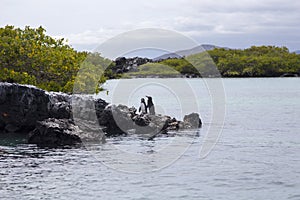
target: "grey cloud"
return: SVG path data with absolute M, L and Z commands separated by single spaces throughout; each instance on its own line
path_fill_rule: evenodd
M 298 12 L 300 4 L 298 0 L 256 0 L 217 0 L 213 1 L 209 0 L 187 0 L 183 2 L 182 1 L 182 5 L 198 11 L 198 12 L 213 13 L 243 12 L 252 12 L 256 13 L 263 12 L 284 12 L 289 11 L 289 12 L 293 11 Z
M 299 43 L 300 37 L 297 33 L 300 33 L 300 1 L 296 0 L 201 0 L 163 0 L 141 1 L 129 0 L 125 2 L 120 0 L 112 0 L 108 1 L 100 0 L 66 0 L 62 1 L 58 0 L 28 0 L 24 1 L 10 0 L 1 0 L 0 7 L 1 14 L 0 25 L 11 24 L 22 27 L 26 25 L 35 26 L 43 25 L 47 29 L 47 33 L 53 36 L 58 36 L 68 38 L 71 45 L 91 47 L 102 42 L 120 33 L 140 28 L 164 28 L 178 31 L 197 39 L 199 43 L 224 43 L 242 47 L 262 43 L 287 44 L 292 49 L 300 49 Z

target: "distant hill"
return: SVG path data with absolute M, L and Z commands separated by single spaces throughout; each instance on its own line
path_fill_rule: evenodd
M 170 58 L 180 58 L 184 56 L 187 56 L 203 52 L 204 51 L 212 50 L 216 48 L 221 48 L 230 49 L 226 47 L 220 47 L 213 45 L 207 44 L 203 44 L 201 45 L 200 45 L 190 49 L 177 51 L 173 53 L 164 54 L 160 56 L 153 59 L 154 61 L 167 59 Z
M 297 53 L 295 54 L 300 54 L 300 50 L 297 50 L 293 52 Z

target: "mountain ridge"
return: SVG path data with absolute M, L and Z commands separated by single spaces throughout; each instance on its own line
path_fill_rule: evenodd
M 206 51 L 212 50 L 218 48 L 220 48 L 231 49 L 227 47 L 220 47 L 215 45 L 207 44 L 203 44 L 198 46 L 197 46 L 190 49 L 182 50 L 177 51 L 173 53 L 170 53 L 164 54 L 155 58 L 153 58 L 154 61 L 165 60 L 163 59 L 174 58 L 180 58 L 191 55 L 199 53 Z

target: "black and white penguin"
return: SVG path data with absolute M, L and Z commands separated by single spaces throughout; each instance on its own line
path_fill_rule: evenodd
M 155 115 L 155 108 L 153 103 L 152 98 L 151 96 L 145 96 L 148 98 L 147 102 L 147 106 L 149 109 L 150 116 L 151 115 Z
M 139 109 L 139 112 L 142 114 L 146 114 L 147 112 L 147 106 L 145 102 L 145 99 L 143 98 L 142 97 L 141 102 Z

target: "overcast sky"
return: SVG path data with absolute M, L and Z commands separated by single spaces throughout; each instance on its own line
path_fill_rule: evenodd
M 102 0 L 0 0 L 0 25 L 4 26 L 8 24 L 23 27 L 26 25 L 36 27 L 41 25 L 46 28 L 48 35 L 59 37 L 65 37 L 74 48 L 81 50 L 91 50 L 102 42 L 118 34 L 128 31 L 140 28 L 161 28 L 173 30 L 188 36 L 195 40 L 200 44 L 211 44 L 235 48 L 245 48 L 254 45 L 271 45 L 286 46 L 292 51 L 300 49 L 300 0 L 150 0 L 146 1 L 140 0 L 110 0 L 106 1 Z

